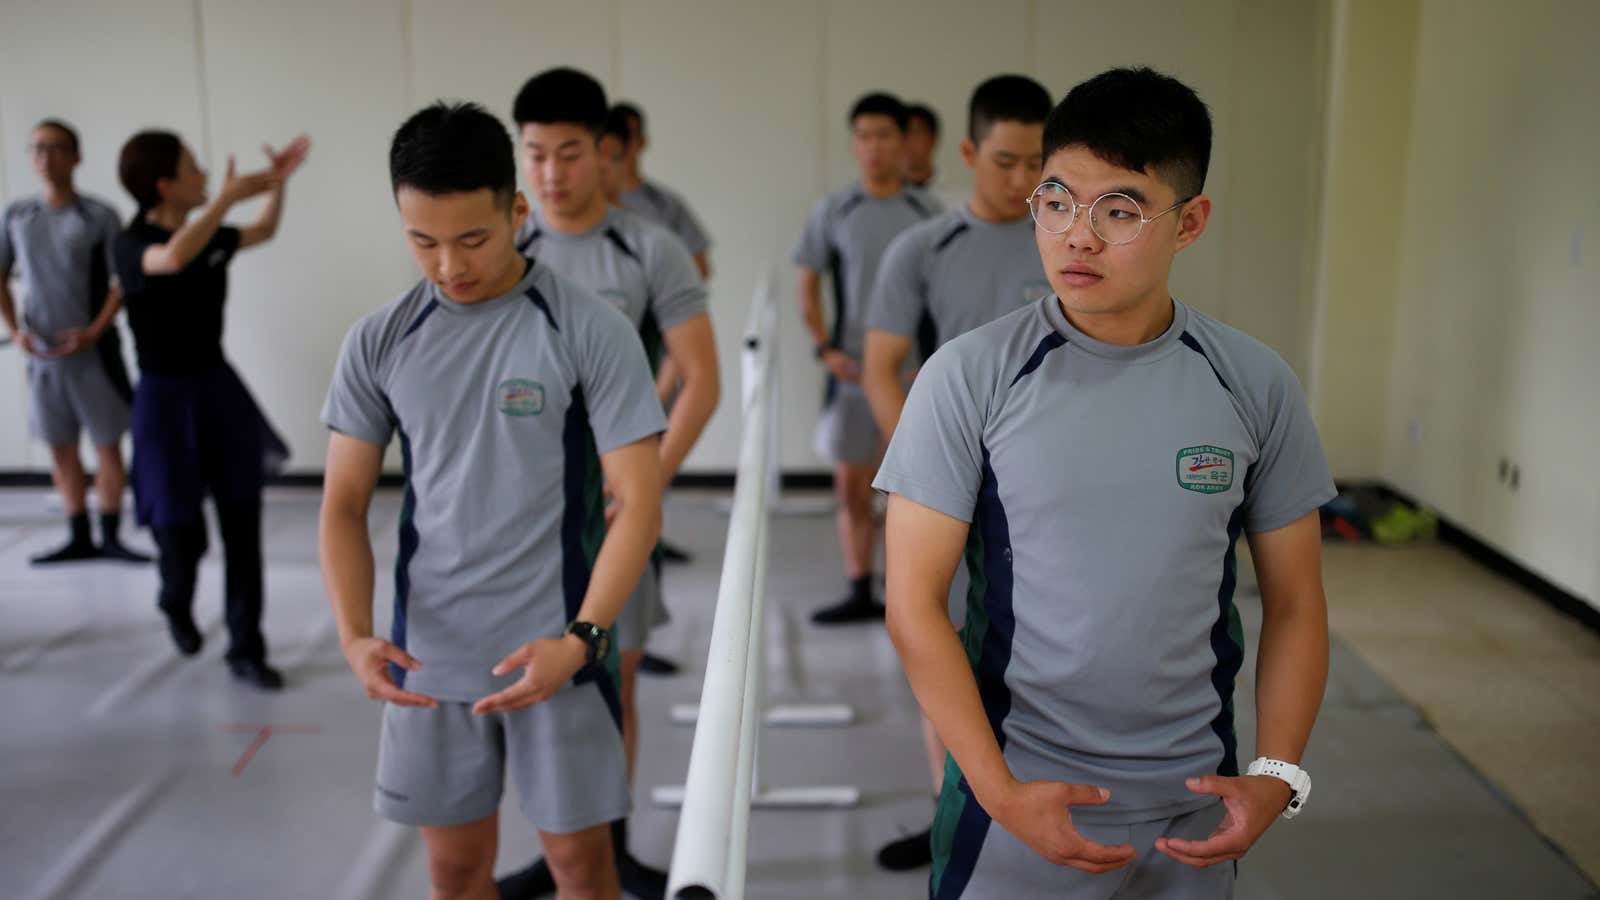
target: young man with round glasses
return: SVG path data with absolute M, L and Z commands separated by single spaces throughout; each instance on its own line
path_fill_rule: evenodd
M 907 396 L 902 373 L 915 348 L 921 361 L 948 340 L 1038 300 L 1049 293 L 1026 202 L 1040 175 L 1043 125 L 1053 103 L 1048 91 L 1032 79 L 1018 75 L 1000 75 L 981 83 L 969 102 L 969 132 L 961 147 L 962 160 L 973 170 L 974 185 L 963 205 L 900 233 L 887 249 L 869 305 L 862 381 L 881 433 L 893 435 Z M 931 860 L 930 827 L 887 844 L 878 855 L 879 865 L 895 871 L 927 866 Z M 935 793 L 942 781 L 947 750 L 924 719 L 924 738 Z M 951 586 L 950 613 L 960 623 L 968 581 L 958 576 Z
M 1212 141 L 1209 114 L 1191 88 L 1149 69 L 1117 69 L 1078 85 L 1052 113 L 1044 128 L 1044 181 L 1031 200 L 1038 246 L 1054 295 L 953 340 L 931 358 L 914 383 L 875 486 L 891 495 L 887 530 L 888 626 L 920 704 L 951 752 L 933 835 L 932 897 L 1231 898 L 1235 865 L 1280 813 L 1292 817 L 1310 794 L 1310 778 L 1298 768 L 1325 688 L 1328 647 L 1316 509 L 1335 492 L 1305 400 L 1290 368 L 1269 348 L 1173 300 L 1167 286 L 1173 258 L 1202 235 L 1213 205 L 1202 190 Z M 1261 589 L 1263 620 L 1257 672 L 1256 761 L 1240 776 L 1232 691 L 1245 650 L 1234 597 L 1237 538 L 1246 533 Z M 964 631 L 958 636 L 946 612 L 946 591 L 964 550 L 972 582 Z

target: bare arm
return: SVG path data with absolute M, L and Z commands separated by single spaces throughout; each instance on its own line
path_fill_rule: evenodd
M 821 274 L 815 271 L 807 268 L 800 268 L 797 288 L 803 319 L 815 347 L 828 347 L 829 337 L 824 324 L 821 291 Z
M 904 336 L 878 330 L 869 330 L 867 334 L 862 379 L 864 389 L 880 432 L 886 439 L 892 436 L 898 424 L 907 396 L 900 372 L 911 350 L 912 340 Z
M 275 151 L 271 146 L 263 146 L 263 151 L 269 159 L 274 183 L 255 222 L 241 230 L 240 250 L 262 244 L 275 236 L 281 217 L 287 181 L 307 158 L 310 146 L 309 138 L 302 135 L 292 141 L 281 151 Z
M 670 410 L 667 430 L 661 441 L 660 456 L 662 485 L 670 484 L 684 460 L 697 441 L 715 410 L 720 396 L 720 376 L 714 334 L 709 315 L 701 314 L 669 329 L 663 335 L 670 363 L 674 363 L 681 376 L 682 390 Z
M 668 354 L 661 361 L 657 375 L 656 382 L 657 396 L 665 408 L 681 385 L 681 372 L 679 367 L 672 356 Z
M 615 512 L 602 543 L 577 620 L 608 628 L 614 623 L 636 585 L 659 536 L 662 521 L 661 504 L 662 484 L 656 437 L 651 437 L 608 452 L 600 457 L 605 479 L 615 504 Z M 586 660 L 586 646 L 575 634 L 526 643 L 498 663 L 493 670 L 497 676 L 524 667 L 524 674 L 513 686 L 477 701 L 472 712 L 482 714 L 523 708 L 546 700 L 577 674 Z
M 859 362 L 842 351 L 833 347 L 824 323 L 821 290 L 821 274 L 813 270 L 802 267 L 799 274 L 798 291 L 804 323 L 811 337 L 814 347 L 821 348 L 820 360 L 836 378 L 844 381 L 857 382 L 861 377 Z
M 10 271 L 0 271 L 0 318 L 8 329 L 8 333 L 18 338 L 21 344 L 21 331 L 16 313 L 15 300 L 10 290 L 9 283 Z M 25 345 L 23 350 L 29 349 Z
M 579 613 L 579 619 L 608 628 L 620 614 L 639 579 L 659 536 L 662 524 L 662 480 L 657 437 L 651 437 L 602 454 L 601 463 L 606 483 L 616 508 L 595 562 L 589 586 Z
M 709 281 L 712 273 L 712 269 L 709 259 L 709 251 L 703 251 L 694 255 L 694 260 L 702 280 Z
M 255 221 L 248 226 L 241 228 L 239 249 L 245 249 L 263 244 L 275 236 L 281 217 L 286 185 L 280 182 L 267 193 L 266 199 Z
M 984 711 L 973 672 L 947 609 L 948 590 L 968 536 L 968 524 L 896 495 L 890 495 L 885 530 L 887 628 L 920 706 L 947 746 L 986 810 L 1013 780 Z
M 319 525 L 319 553 L 324 584 L 336 623 L 340 644 L 349 665 L 372 698 L 409 706 L 436 706 L 432 698 L 399 689 L 388 672 L 390 663 L 411 671 L 422 667 L 415 658 L 373 634 L 374 561 L 366 518 L 381 469 L 383 448 L 336 432 L 330 436 Z
M 150 275 L 169 275 L 182 271 L 208 244 L 221 226 L 226 213 L 234 204 L 269 190 L 274 182 L 271 170 L 236 176 L 233 160 L 230 156 L 223 182 L 211 204 L 199 215 L 190 219 L 165 242 L 145 248 L 141 261 L 143 271 Z
M 121 292 L 115 285 L 109 289 L 100 311 L 92 322 L 83 328 L 66 330 L 54 336 L 55 344 L 46 356 L 67 356 L 92 348 L 108 328 L 112 327 L 113 318 L 121 308 Z
M 1322 582 L 1319 516 L 1314 512 L 1285 527 L 1248 536 L 1262 597 L 1263 624 L 1258 646 L 1256 754 L 1298 764 L 1308 742 L 1326 687 L 1329 653 L 1326 601 Z
M 1263 620 L 1257 663 L 1257 755 L 1298 764 L 1301 760 L 1325 691 L 1329 654 L 1326 605 L 1321 576 L 1319 515 L 1314 511 L 1291 524 L 1271 531 L 1248 535 L 1262 596 Z M 1189 790 L 1221 797 L 1228 812 L 1216 830 L 1202 842 L 1158 838 L 1157 849 L 1180 861 L 1201 868 L 1242 858 L 1285 808 L 1293 794 L 1286 782 L 1271 776 L 1224 777 L 1211 775 L 1190 779 Z
M 1110 796 L 1098 787 L 1050 782 L 1019 782 L 1009 769 L 982 704 L 975 676 L 945 606 L 950 583 L 963 551 L 969 525 L 897 495 L 891 495 L 885 532 L 887 567 L 887 627 L 919 704 L 955 759 L 980 805 L 991 817 L 1046 860 L 1090 872 L 1106 872 L 1132 862 L 1135 852 L 1131 845 L 1109 847 L 1082 838 L 1071 825 L 1069 809 L 1071 805 L 1100 805 Z

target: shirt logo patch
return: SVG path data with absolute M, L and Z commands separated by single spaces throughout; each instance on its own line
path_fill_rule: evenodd
M 545 389 L 540 383 L 525 379 L 510 379 L 500 383 L 497 388 L 499 411 L 506 415 L 519 417 L 536 416 L 542 413 L 545 403 Z
M 616 308 L 626 314 L 628 310 L 629 302 L 629 297 L 626 292 L 618 289 L 609 288 L 599 290 L 600 296 L 608 301 Z
M 1187 490 L 1207 494 L 1226 492 L 1232 486 L 1234 478 L 1234 455 L 1231 450 L 1210 445 L 1202 445 L 1182 449 L 1177 453 L 1176 473 L 1178 485 Z

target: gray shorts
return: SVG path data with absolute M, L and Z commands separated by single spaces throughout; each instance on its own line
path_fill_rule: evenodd
M 523 814 L 538 830 L 558 834 L 570 833 L 625 817 L 631 808 L 620 722 L 597 681 L 565 688 L 544 703 L 505 713 L 474 715 L 468 703 L 441 701 L 437 709 L 385 705 L 374 799 L 374 810 L 386 819 L 410 826 L 444 827 L 477 821 L 497 813 L 507 769 L 516 785 Z
M 64 359 L 48 361 L 30 360 L 28 367 L 30 387 L 30 423 L 33 434 L 40 440 L 52 446 L 78 445 L 82 432 L 86 431 L 95 447 L 116 446 L 129 427 L 131 419 L 131 402 L 114 387 L 97 353 L 85 352 Z
M 1106 825 L 1079 822 L 1074 825 L 1084 837 L 1109 846 L 1132 844 L 1137 858 L 1127 866 L 1099 875 L 1052 864 L 978 810 L 965 816 L 957 816 L 942 802 L 939 817 L 960 820 L 936 822 L 934 833 L 935 871 L 942 879 L 931 886 L 930 896 L 943 900 L 1014 900 L 1018 898 L 1048 897 L 1066 900 L 1232 900 L 1236 867 L 1231 861 L 1200 869 L 1179 862 L 1153 848 L 1156 837 L 1167 836 L 1200 841 L 1209 836 L 1226 812 L 1221 802 L 1172 818 L 1134 824 Z M 976 807 L 969 794 L 967 802 Z
M 614 624 L 617 649 L 627 651 L 643 649 L 652 631 L 670 620 L 663 601 L 660 552 L 658 548 L 651 555 L 636 587 Z
M 873 465 L 878 461 L 880 450 L 880 435 L 864 390 L 859 383 L 834 381 L 829 402 L 825 405 L 815 430 L 813 445 L 815 452 L 831 462 L 861 465 Z

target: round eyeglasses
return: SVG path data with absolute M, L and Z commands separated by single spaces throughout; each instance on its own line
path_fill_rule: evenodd
M 1088 204 L 1079 204 L 1065 186 L 1055 182 L 1045 182 L 1037 187 L 1027 202 L 1035 224 L 1049 233 L 1060 234 L 1068 231 L 1076 221 L 1079 209 L 1088 209 L 1090 226 L 1095 235 L 1108 244 L 1118 245 L 1130 243 L 1140 235 L 1145 225 L 1179 208 L 1194 197 L 1183 198 L 1154 216 L 1146 218 L 1139 203 L 1127 194 L 1113 192 L 1105 194 Z

